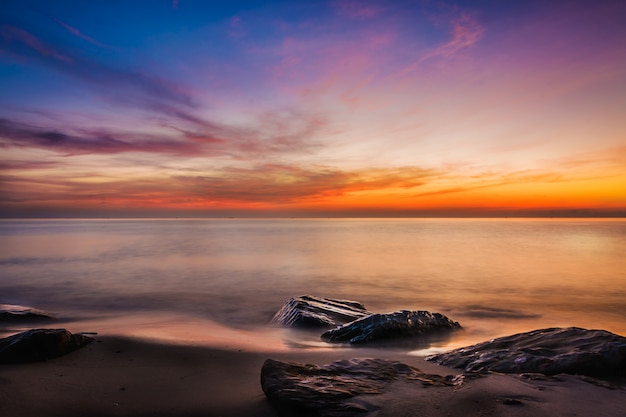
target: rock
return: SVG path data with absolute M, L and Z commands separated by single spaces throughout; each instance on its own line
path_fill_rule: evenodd
M 52 320 L 53 318 L 51 315 L 41 310 L 36 309 L 24 306 L 4 304 L 0 304 L 0 322 L 30 321 L 43 320 Z
M 356 344 L 379 340 L 393 339 L 420 336 L 442 330 L 453 330 L 462 328 L 458 322 L 454 322 L 442 314 L 425 311 L 413 311 L 404 310 L 387 314 L 372 314 L 323 333 L 321 337 L 324 341 Z
M 81 334 L 73 334 L 64 329 L 33 329 L 6 338 L 0 339 L 0 363 L 16 363 L 40 361 L 51 359 L 71 352 L 93 341 L 93 339 Z
M 603 330 L 589 330 L 573 327 L 568 328 L 551 328 L 522 333 L 500 338 L 425 358 L 442 365 L 463 369 L 469 372 L 481 372 L 492 371 L 504 373 L 539 373 L 549 375 L 561 373 L 594 376 L 626 376 L 626 338 Z
M 298 415 L 305 413 L 321 416 L 351 416 L 357 413 L 372 411 L 377 407 L 360 396 L 380 394 L 387 385 L 400 378 L 423 385 L 450 386 L 455 385 L 455 380 L 452 376 L 446 377 L 426 374 L 418 369 L 399 362 L 380 359 L 354 359 L 337 361 L 324 366 L 283 362 L 267 359 L 261 370 L 261 386 L 269 401 L 279 409 L 292 411 Z
M 355 320 L 370 314 L 361 303 L 354 301 L 329 299 L 307 295 L 291 298 L 275 315 L 271 321 L 271 323 L 287 327 L 332 327 Z

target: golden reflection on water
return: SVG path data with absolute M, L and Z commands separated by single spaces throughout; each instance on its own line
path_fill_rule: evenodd
M 1 271 L 0 290 L 4 302 L 46 308 L 65 317 L 74 317 L 82 330 L 214 344 L 240 344 L 281 350 L 298 345 L 304 348 L 327 348 L 315 338 L 265 327 L 271 316 L 290 297 L 305 294 L 362 301 L 371 312 L 390 312 L 402 309 L 438 311 L 461 323 L 465 330 L 430 345 L 443 348 L 460 346 L 499 336 L 544 327 L 568 326 L 603 328 L 626 336 L 626 220 L 593 219 L 538 220 L 534 219 L 328 219 L 320 220 L 239 220 L 47 221 L 14 223 L 0 222 Z

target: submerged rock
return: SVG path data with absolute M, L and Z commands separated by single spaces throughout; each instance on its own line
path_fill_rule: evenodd
M 351 416 L 357 413 L 373 411 L 377 407 L 367 401 L 366 397 L 354 398 L 361 395 L 369 395 L 380 394 L 387 385 L 400 378 L 424 385 L 451 386 L 457 384 L 460 379 L 450 376 L 446 377 L 426 374 L 418 369 L 399 362 L 380 359 L 354 359 L 337 361 L 323 366 L 283 362 L 267 359 L 261 370 L 261 386 L 268 399 L 278 408 L 299 413 L 303 412 L 320 416 Z
M 439 313 L 431 313 L 427 311 L 413 311 L 404 310 L 387 314 L 372 314 L 330 330 L 322 334 L 322 339 L 329 342 L 333 342 L 357 344 L 378 340 L 394 339 L 426 335 L 436 331 L 461 329 L 460 324 Z
M 352 321 L 370 314 L 361 303 L 355 301 L 331 299 L 306 295 L 292 298 L 274 315 L 271 323 L 287 327 L 331 327 Z
M 626 338 L 603 330 L 589 330 L 573 327 L 568 328 L 548 328 L 504 337 L 428 357 L 426 359 L 442 365 L 463 369 L 472 372 L 494 371 L 504 373 L 539 373 L 550 375 L 561 373 L 595 376 L 626 376 Z
M 25 306 L 4 304 L 0 304 L 0 322 L 30 321 L 43 320 L 51 320 L 54 318 L 50 314 L 40 310 Z
M 33 329 L 6 338 L 0 339 L 0 363 L 16 363 L 41 361 L 50 359 L 67 354 L 93 341 L 93 338 L 80 334 L 73 334 L 64 329 Z

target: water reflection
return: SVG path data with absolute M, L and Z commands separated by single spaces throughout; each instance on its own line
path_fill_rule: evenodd
M 465 331 L 440 344 L 453 345 L 542 327 L 571 326 L 602 328 L 626 335 L 626 256 L 626 220 L 516 220 L 406 219 L 326 220 L 121 220 L 0 221 L 0 302 L 35 306 L 55 313 L 62 319 L 83 320 L 87 328 L 76 329 L 134 332 L 156 336 L 194 337 L 192 324 L 212 329 L 218 334 L 259 334 L 275 312 L 291 297 L 306 294 L 362 301 L 370 311 L 385 313 L 404 309 L 437 311 L 463 324 Z M 320 343 L 291 336 L 295 344 Z M 160 322 L 149 319 L 156 316 L 165 317 Z M 136 325 L 124 327 L 128 320 Z M 142 326 L 137 317 L 147 321 Z M 279 336 L 277 344 L 285 344 Z

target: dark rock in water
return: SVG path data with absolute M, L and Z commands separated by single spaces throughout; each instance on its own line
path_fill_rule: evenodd
M 288 327 L 331 327 L 352 321 L 370 314 L 361 303 L 355 301 L 330 299 L 307 295 L 291 298 L 275 315 L 270 323 Z
M 470 372 L 479 372 L 494 371 L 504 373 L 539 373 L 550 375 L 561 373 L 594 376 L 626 376 L 626 338 L 603 330 L 589 330 L 572 327 L 542 329 L 500 338 L 444 353 L 431 356 L 426 359 L 442 365 L 463 369 Z
M 261 372 L 261 386 L 268 399 L 279 409 L 292 411 L 298 415 L 304 414 L 322 416 L 352 416 L 358 413 L 373 411 L 377 407 L 359 395 L 380 394 L 387 385 L 400 378 L 423 385 L 450 386 L 458 384 L 459 379 L 426 374 L 418 369 L 399 362 L 377 359 L 355 359 L 338 361 L 322 366 L 282 362 L 269 359 L 264 362 Z
M 0 363 L 15 363 L 30 362 L 46 360 L 60 356 L 71 352 L 93 341 L 92 338 L 79 334 L 73 334 L 64 329 L 34 329 L 5 338 L 0 339 Z
M 0 304 L 0 322 L 34 321 L 41 320 L 52 320 L 53 318 L 51 315 L 41 310 L 36 309 L 24 306 L 3 304 Z
M 462 328 L 458 322 L 454 322 L 442 314 L 425 311 L 414 311 L 402 310 L 402 311 L 386 314 L 372 314 L 323 333 L 321 337 L 324 341 L 357 344 L 372 341 L 420 336 L 440 330 L 453 330 Z

